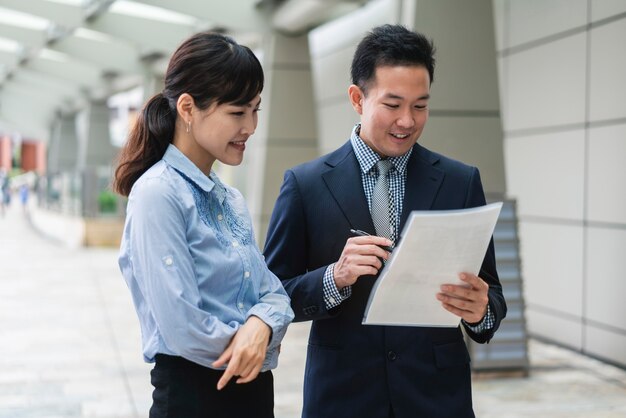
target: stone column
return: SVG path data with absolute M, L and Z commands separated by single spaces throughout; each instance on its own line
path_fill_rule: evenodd
M 61 172 L 69 172 L 76 170 L 78 159 L 78 143 L 76 127 L 76 115 L 59 115 L 53 124 L 48 151 L 48 173 L 53 174 Z
M 266 79 L 259 118 L 259 125 L 255 134 L 249 142 L 242 169 L 232 169 L 233 182 L 246 196 L 253 220 L 257 241 L 262 248 L 271 214 L 286 169 L 318 156 L 317 133 L 308 43 L 307 36 L 289 37 L 278 34 L 271 34 L 265 39 L 262 58 Z
M 113 162 L 119 150 L 111 144 L 109 129 L 109 109 L 106 102 L 92 102 L 88 108 L 79 114 L 77 119 L 79 152 L 78 157 L 78 170 L 82 177 L 82 193 L 83 215 L 88 216 L 94 216 L 98 214 L 98 195 L 108 187 L 112 174 Z

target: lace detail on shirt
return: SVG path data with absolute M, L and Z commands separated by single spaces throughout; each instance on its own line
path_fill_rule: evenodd
M 246 245 L 252 243 L 252 237 L 251 226 L 244 217 L 237 213 L 228 200 L 225 200 L 223 205 L 224 211 L 224 215 L 231 233 L 234 235 L 241 244 Z
M 215 223 L 211 216 L 211 204 L 220 205 L 216 198 L 212 203 L 208 193 L 199 187 L 196 183 L 183 173 L 178 170 L 176 170 L 186 182 L 193 196 L 200 219 L 210 228 L 214 231 L 218 240 L 225 246 L 230 246 L 233 242 L 222 233 L 220 229 Z M 226 197 L 224 200 L 222 207 L 224 219 L 230 231 L 240 244 L 246 245 L 252 242 L 251 225 L 236 212 Z M 231 194 L 222 188 L 225 186 L 216 183 L 215 187 L 221 187 L 222 195 L 227 196 Z

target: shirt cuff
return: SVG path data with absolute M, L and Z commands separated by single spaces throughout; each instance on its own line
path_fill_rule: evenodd
M 344 300 L 351 296 L 351 286 L 347 286 L 340 290 L 338 289 L 334 280 L 334 263 L 327 267 L 323 277 L 323 293 L 326 309 L 329 310 L 339 305 Z
M 470 325 L 463 319 L 463 323 L 472 331 L 477 334 L 479 334 L 485 331 L 489 330 L 493 328 L 495 323 L 495 318 L 493 314 L 490 309 L 489 305 L 487 305 L 487 311 L 481 322 L 474 326 Z

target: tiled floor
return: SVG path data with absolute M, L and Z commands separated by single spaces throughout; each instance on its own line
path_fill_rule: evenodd
M 42 237 L 31 228 L 19 208 L 14 207 L 0 221 L 0 418 L 119 417 L 146 417 L 150 404 L 149 366 L 141 362 L 139 329 L 128 291 L 118 271 L 115 249 L 66 249 Z M 530 347 L 531 370 L 529 376 L 493 374 L 478 374 L 474 379 L 475 409 L 478 417 L 626 417 L 626 371 L 551 345 L 531 340 Z M 304 362 L 308 324 L 292 324 L 283 345 L 280 365 L 276 373 L 276 418 L 294 418 L 299 416 Z

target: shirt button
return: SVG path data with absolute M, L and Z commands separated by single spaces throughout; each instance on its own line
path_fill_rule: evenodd
M 397 354 L 393 351 L 389 351 L 388 354 L 388 359 L 391 361 L 395 361 L 397 358 Z
M 232 244 L 233 247 L 238 247 L 238 245 L 239 245 L 237 241 L 233 241 Z
M 218 218 L 219 221 L 222 221 L 223 220 L 223 216 L 222 214 L 218 214 L 217 218 Z
M 247 271 L 244 273 L 244 277 L 247 278 L 251 277 L 250 276 L 250 272 L 248 271 Z
M 172 257 L 166 257 L 164 261 L 167 266 L 171 266 L 173 264 L 173 260 Z
M 331 297 L 329 299 L 329 303 L 331 304 L 335 304 L 336 301 L 335 298 Z
M 238 303 L 238 307 L 241 309 L 245 308 L 244 307 L 244 304 L 242 303 Z

